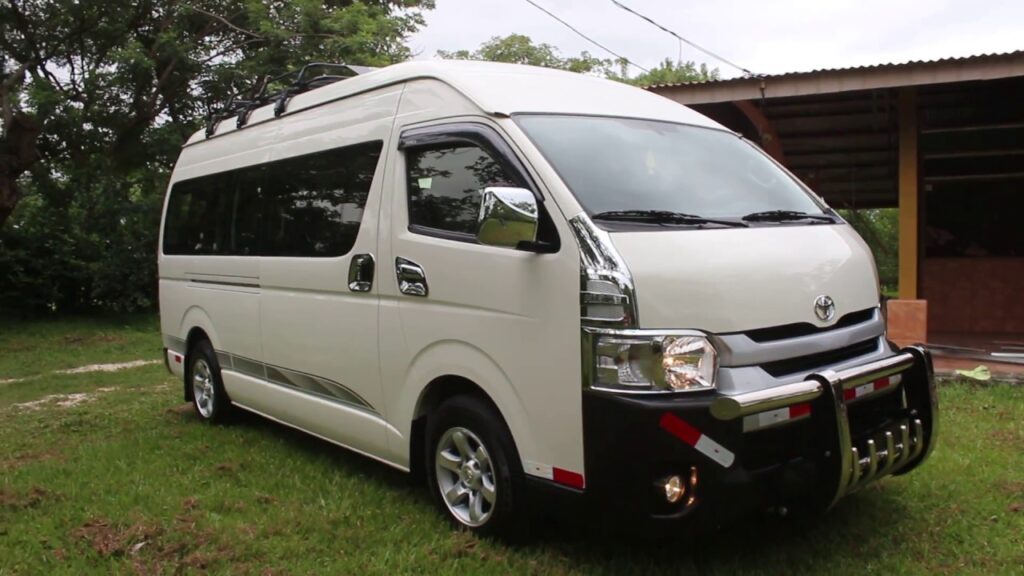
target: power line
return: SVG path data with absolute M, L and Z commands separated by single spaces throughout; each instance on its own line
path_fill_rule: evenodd
M 611 0 L 611 2 L 620 8 L 644 20 L 681 41 L 698 50 L 744 73 L 749 76 L 756 76 L 752 71 L 737 64 L 715 53 L 708 50 L 685 38 L 648 17 L 626 6 L 617 0 Z
M 532 0 L 524 0 L 539 10 L 543 12 L 563 25 L 584 39 L 621 60 L 645 72 L 651 71 L 633 62 L 627 58 L 615 52 L 589 37 L 565 21 Z

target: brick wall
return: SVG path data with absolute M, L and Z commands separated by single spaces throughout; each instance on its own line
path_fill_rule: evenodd
M 1024 258 L 1005 258 L 963 257 L 959 258 L 925 258 L 922 263 L 920 286 L 920 297 L 928 301 L 928 330 L 934 332 L 1024 333 Z

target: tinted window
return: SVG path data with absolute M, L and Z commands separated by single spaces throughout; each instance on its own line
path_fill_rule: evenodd
M 232 241 L 232 220 L 234 196 L 233 176 L 228 172 L 180 182 L 174 185 L 169 201 L 165 226 L 164 252 L 170 254 L 192 254 L 209 255 L 230 254 Z
M 468 144 L 448 147 L 411 150 L 406 154 L 410 225 L 476 236 L 477 222 L 483 188 L 490 186 L 524 186 L 507 171 L 491 154 L 477 146 Z
M 589 213 L 625 210 L 665 210 L 711 217 L 738 217 L 754 212 L 772 210 L 793 210 L 822 215 L 822 209 L 798 183 L 753 145 L 727 131 L 656 121 L 603 117 L 522 115 L 517 120 Z
M 265 245 L 262 251 L 265 255 L 286 256 L 338 256 L 347 253 L 355 243 L 381 148 L 381 143 L 371 143 L 277 162 L 270 166 L 265 195 L 267 199 Z
M 263 196 L 265 169 L 257 167 L 240 170 L 235 179 L 236 185 L 232 208 L 233 217 L 232 222 L 232 255 L 260 255 L 261 232 L 264 213 Z
M 354 244 L 382 146 L 378 141 L 313 154 L 178 182 L 171 189 L 165 225 L 164 250 L 165 254 L 295 256 L 320 257 L 340 256 L 348 252 Z

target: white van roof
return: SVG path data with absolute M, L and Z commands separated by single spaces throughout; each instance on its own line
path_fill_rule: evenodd
M 382 68 L 316 89 L 297 97 L 288 110 L 289 115 L 309 107 L 387 86 L 421 78 L 436 79 L 449 85 L 464 95 L 486 113 L 494 115 L 510 115 L 514 113 L 554 113 L 632 117 L 668 121 L 724 129 L 721 125 L 686 107 L 656 94 L 619 82 L 572 72 L 532 66 L 478 61 L 436 60 L 410 61 Z M 190 144 L 205 138 L 201 129 L 188 140 Z M 265 116 L 254 111 L 253 116 Z

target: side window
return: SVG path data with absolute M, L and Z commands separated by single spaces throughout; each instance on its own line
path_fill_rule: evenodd
M 459 143 L 435 147 L 412 149 L 406 151 L 406 175 L 410 226 L 474 236 L 477 231 L 477 222 L 483 189 L 490 186 L 524 186 L 517 177 L 511 174 L 487 151 L 476 145 Z
M 165 221 L 164 252 L 168 254 L 191 255 L 219 255 L 230 254 L 232 250 L 232 221 L 234 197 L 233 176 L 229 173 L 222 173 L 178 182 L 172 187 Z
M 265 186 L 265 168 L 261 165 L 238 170 L 236 177 L 236 190 L 233 200 L 232 211 L 234 215 L 232 222 L 232 255 L 255 256 L 260 254 L 260 231 L 262 227 L 263 211 L 262 199 Z
M 263 192 L 266 209 L 261 253 L 270 256 L 330 257 L 343 255 L 350 251 L 356 239 L 382 147 L 382 141 L 378 141 L 274 162 L 267 167 L 267 184 Z

